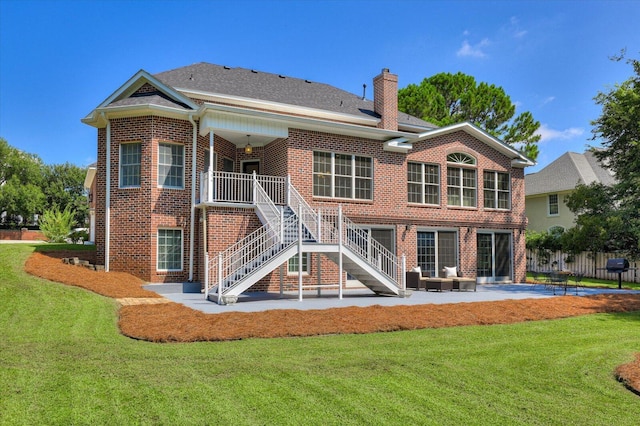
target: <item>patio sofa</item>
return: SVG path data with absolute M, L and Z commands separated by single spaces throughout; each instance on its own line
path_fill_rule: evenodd
M 431 277 L 428 271 L 422 271 L 415 269 L 406 273 L 406 282 L 407 288 L 414 288 L 418 290 L 422 287 L 424 287 L 426 291 L 433 290 L 441 291 L 446 290 L 453 291 L 453 279 L 449 278 Z
M 477 291 L 476 284 L 476 279 L 472 278 L 463 277 L 461 272 L 458 268 L 454 266 L 455 267 L 445 267 L 442 272 L 443 275 L 452 279 L 453 281 L 453 289 L 458 291 L 465 290 L 465 291 L 470 290 Z

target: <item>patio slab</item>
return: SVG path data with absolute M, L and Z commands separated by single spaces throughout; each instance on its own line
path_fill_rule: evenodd
M 232 305 L 219 305 L 206 299 L 202 293 L 184 293 L 177 291 L 183 285 L 153 284 L 144 287 L 160 294 L 169 300 L 206 313 L 245 312 L 257 312 L 278 309 L 289 309 L 306 310 L 348 307 L 389 306 L 403 306 L 429 304 L 465 303 L 499 301 L 498 300 L 562 297 L 562 291 L 555 294 L 541 285 L 521 284 L 489 284 L 477 285 L 477 291 L 449 291 L 439 292 L 413 291 L 411 297 L 405 298 L 379 296 L 366 289 L 348 289 L 343 291 L 343 298 L 339 299 L 337 290 L 323 290 L 320 297 L 315 290 L 303 292 L 303 301 L 298 300 L 298 292 L 285 292 L 281 297 L 279 293 L 251 292 L 240 296 L 237 303 Z M 581 288 L 578 289 L 578 296 L 625 292 L 640 293 L 636 291 L 609 289 Z M 566 295 L 575 295 L 575 289 L 569 288 Z

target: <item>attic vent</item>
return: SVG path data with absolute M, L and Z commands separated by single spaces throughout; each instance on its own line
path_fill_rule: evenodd
M 287 78 L 285 76 L 281 75 L 279 75 L 279 78 L 284 78 L 282 79 Z
M 309 80 L 305 80 L 306 83 L 311 83 L 311 81 Z
M 343 106 L 343 102 L 341 99 L 340 106 L 342 107 Z
M 257 71 L 252 69 L 251 72 L 254 73 L 259 73 Z
M 226 66 L 223 66 L 224 69 L 229 70 L 230 68 L 231 67 L 224 65 Z
M 189 78 L 189 80 L 193 80 L 193 74 L 191 74 Z

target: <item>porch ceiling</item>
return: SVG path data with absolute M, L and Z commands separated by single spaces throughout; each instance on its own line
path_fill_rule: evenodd
M 288 127 L 284 124 L 264 119 L 259 117 L 243 116 L 216 111 L 214 112 L 207 112 L 200 121 L 200 134 L 203 136 L 212 132 L 235 144 L 239 147 L 244 147 L 247 143 L 247 135 L 250 135 L 249 141 L 252 146 L 263 146 L 276 139 L 288 137 Z

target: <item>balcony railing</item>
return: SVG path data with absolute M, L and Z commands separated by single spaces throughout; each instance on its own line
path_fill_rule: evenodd
M 259 183 L 276 205 L 287 205 L 287 178 L 283 177 L 215 171 L 213 172 L 204 172 L 200 174 L 200 203 L 224 203 L 255 204 L 255 193 L 254 186 Z

